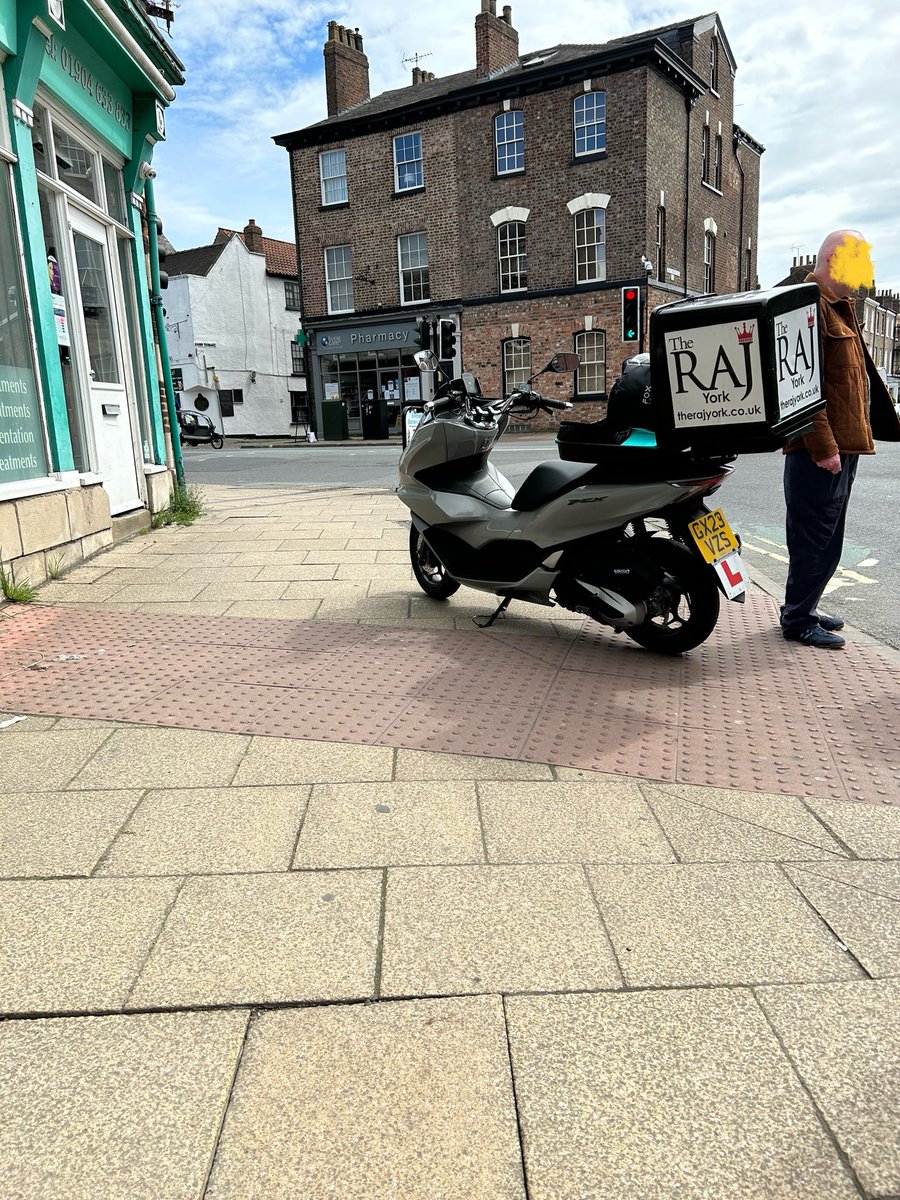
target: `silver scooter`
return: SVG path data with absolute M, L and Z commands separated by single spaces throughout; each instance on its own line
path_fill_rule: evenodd
M 542 396 L 530 386 L 540 374 L 572 372 L 580 365 L 578 355 L 559 353 L 523 387 L 498 400 L 485 399 L 471 374 L 443 384 L 429 402 L 400 460 L 398 496 L 411 511 L 410 556 L 415 578 L 428 597 L 446 601 L 462 584 L 503 598 L 492 615 L 474 619 L 483 628 L 493 623 L 515 599 L 546 606 L 560 605 L 625 634 L 651 651 L 677 655 L 697 647 L 711 635 L 718 617 L 720 592 L 742 602 L 749 582 L 739 555 L 740 542 L 719 509 L 710 512 L 703 503 L 731 473 L 730 458 L 695 458 L 688 451 L 636 450 L 625 444 L 598 448 L 594 463 L 550 460 L 537 465 L 517 491 L 491 463 L 488 456 L 515 413 L 523 418 L 570 408 L 571 404 Z M 439 362 L 431 351 L 420 351 L 415 357 L 421 372 L 437 372 Z

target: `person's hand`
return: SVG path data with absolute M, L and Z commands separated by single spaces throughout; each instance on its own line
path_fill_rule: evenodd
M 817 466 L 835 475 L 840 473 L 842 469 L 840 455 L 836 454 L 824 459 L 816 462 Z

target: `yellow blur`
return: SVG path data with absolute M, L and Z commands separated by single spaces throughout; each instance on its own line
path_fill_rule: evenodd
M 874 267 L 871 255 L 872 246 L 868 243 L 848 235 L 834 251 L 830 263 L 830 274 L 835 281 L 856 289 L 862 287 L 870 288 L 874 286 Z

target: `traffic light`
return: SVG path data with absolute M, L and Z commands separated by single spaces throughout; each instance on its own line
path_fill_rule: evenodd
M 163 267 L 167 254 L 161 239 L 163 231 L 163 225 L 161 220 L 157 215 L 156 219 L 157 235 L 157 258 L 159 266 L 160 289 L 164 289 L 168 287 L 169 277 Z
M 441 361 L 455 360 L 456 352 L 456 325 L 453 319 L 440 319 L 439 324 L 439 345 L 438 356 Z
M 641 316 L 640 309 L 640 291 L 638 287 L 623 287 L 621 291 L 622 329 L 622 340 L 626 343 L 639 341 Z
M 415 325 L 415 331 L 413 335 L 413 344 L 418 349 L 427 351 L 432 349 L 434 333 L 432 321 L 428 318 L 422 317 L 417 317 Z

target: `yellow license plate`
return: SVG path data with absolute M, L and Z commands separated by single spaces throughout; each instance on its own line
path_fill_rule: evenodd
M 721 509 L 716 509 L 689 522 L 689 529 L 692 537 L 706 562 L 711 564 L 716 562 L 739 548 L 738 538 L 732 530 Z

